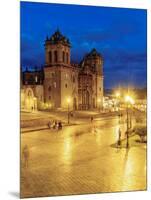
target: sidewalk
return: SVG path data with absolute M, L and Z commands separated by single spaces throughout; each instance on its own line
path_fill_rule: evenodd
M 21 128 L 21 131 L 19 132 L 24 133 L 31 132 L 45 130 L 58 131 L 58 129 L 52 129 L 54 128 L 49 129 L 47 125 L 42 125 L 44 126 L 40 126 L 28 127 Z M 63 127 L 70 126 L 80 125 L 78 124 L 71 123 L 69 124 L 64 124 Z
M 45 112 L 37 111 L 32 113 L 22 112 L 21 115 L 21 128 L 31 127 L 38 126 L 43 126 L 47 124 L 50 120 L 62 121 L 63 124 L 66 124 L 68 119 L 68 112 L 66 111 L 61 112 L 59 111 L 53 112 L 55 111 L 49 112 Z M 89 123 L 91 118 L 92 116 L 94 120 L 101 120 L 106 118 L 106 119 L 110 117 L 114 117 L 118 116 L 118 112 L 110 113 L 99 113 L 92 111 L 77 111 L 73 112 L 72 118 L 70 115 L 70 123 L 78 124 Z
M 41 126 L 31 127 L 21 128 L 20 131 L 22 133 L 32 132 L 37 131 L 45 130 L 49 129 L 48 126 L 44 125 L 46 126 Z
M 129 148 L 128 149 L 132 147 L 137 147 L 144 146 L 142 147 L 146 146 L 146 143 L 145 142 L 143 143 L 140 142 L 140 137 L 134 133 L 130 135 L 129 136 Z M 119 146 L 117 146 L 117 142 L 111 145 L 112 148 L 118 148 L 119 149 L 126 148 L 127 138 L 126 137 L 121 140 L 121 145 Z

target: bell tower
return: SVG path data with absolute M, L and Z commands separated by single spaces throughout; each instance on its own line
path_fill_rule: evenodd
M 70 98 L 71 100 L 71 104 L 73 104 L 73 89 L 74 91 L 73 84 L 74 86 L 72 77 L 74 76 L 74 70 L 70 63 L 70 50 L 71 46 L 70 42 L 68 38 L 62 35 L 62 34 L 58 29 L 51 37 L 47 37 L 45 41 L 45 57 L 44 78 L 44 89 L 45 103 L 49 105 L 54 108 L 67 108 L 68 104 L 67 103 L 67 99 Z
M 70 65 L 70 44 L 69 39 L 62 35 L 58 29 L 49 39 L 47 36 L 45 43 L 45 58 L 46 60 L 45 67 L 50 67 L 56 65 L 54 66 L 63 65 L 67 66 Z
M 96 49 L 92 49 L 84 58 L 82 62 L 82 69 L 84 69 L 85 70 L 81 73 L 80 77 L 83 77 L 85 73 L 86 75 L 90 74 L 87 78 L 87 85 L 89 82 L 89 86 L 87 90 L 89 90 L 89 94 L 91 94 L 89 104 L 90 104 L 89 107 L 94 108 L 96 108 L 101 109 L 103 106 L 103 59 L 100 53 L 98 53 Z M 83 79 L 85 80 L 86 78 L 84 77 Z M 91 74 L 91 78 L 90 80 L 90 76 Z M 90 89 L 91 87 L 91 91 Z
M 97 108 L 100 109 L 104 108 L 103 107 L 103 58 L 99 52 L 94 48 L 95 49 L 92 49 L 90 53 L 88 55 L 88 59 L 91 64 L 94 76 L 93 75 L 94 83 L 95 98 L 94 96 L 95 100 L 96 98 L 96 103 L 95 103 Z

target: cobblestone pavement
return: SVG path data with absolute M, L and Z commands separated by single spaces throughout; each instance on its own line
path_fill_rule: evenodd
M 87 125 L 81 125 L 65 127 L 59 132 L 48 130 L 33 132 L 26 134 L 21 134 L 21 145 L 22 149 L 27 144 L 30 152 L 28 167 L 24 167 L 24 160 L 21 155 L 21 197 L 33 197 L 42 196 L 63 195 L 74 194 L 89 193 L 112 192 L 121 191 L 142 190 L 146 189 L 146 144 L 141 144 L 137 146 L 132 146 L 130 141 L 130 147 L 127 151 L 125 148 L 118 149 L 112 146 L 117 141 L 118 135 L 118 129 L 119 127 L 117 119 L 111 119 L 104 122 L 97 122 Z M 124 132 L 126 128 L 126 124 L 121 125 L 122 133 L 122 137 L 124 137 Z

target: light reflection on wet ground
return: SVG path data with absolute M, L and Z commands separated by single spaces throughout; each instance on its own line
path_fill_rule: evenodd
M 56 132 L 51 132 L 50 130 L 46 130 L 39 132 L 34 132 L 21 135 L 22 141 L 22 147 L 27 143 L 30 151 L 29 168 L 27 169 L 22 168 L 21 185 L 22 196 L 26 197 L 35 196 L 59 195 L 70 194 L 106 192 L 124 191 L 135 190 L 144 190 L 146 187 L 146 147 L 142 145 L 138 147 L 131 147 L 128 151 L 124 148 L 120 149 L 112 148 L 111 145 L 117 141 L 118 137 L 119 124 L 117 122 L 117 118 L 103 122 L 94 122 L 93 124 L 64 127 L 62 131 Z M 122 137 L 124 137 L 124 133 L 126 129 L 126 124 L 120 126 L 122 131 Z

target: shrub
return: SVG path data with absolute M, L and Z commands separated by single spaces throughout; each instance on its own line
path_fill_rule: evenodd
M 142 125 L 143 126 L 136 126 L 134 129 L 136 135 L 139 135 L 141 142 L 144 142 L 147 135 L 147 127 Z

